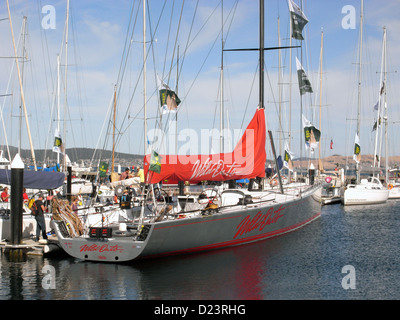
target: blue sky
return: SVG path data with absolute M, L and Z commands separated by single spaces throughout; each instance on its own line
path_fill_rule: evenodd
M 106 141 L 106 129 L 111 110 L 114 87 L 118 80 L 131 10 L 137 18 L 135 28 L 130 28 L 128 42 L 131 46 L 122 81 L 118 83 L 117 131 L 121 133 L 117 151 L 143 154 L 144 144 L 143 128 L 142 29 L 142 1 L 71 0 L 71 15 L 68 46 L 67 125 L 65 141 L 68 147 L 94 147 L 111 149 L 111 136 Z M 149 0 L 150 20 L 147 25 L 147 48 L 150 53 L 147 64 L 148 129 L 154 129 L 157 115 L 156 74 L 161 75 L 173 90 L 176 85 L 176 43 L 179 47 L 181 67 L 177 93 L 183 101 L 178 114 L 178 131 L 192 130 L 200 134 L 201 130 L 219 129 L 219 89 L 221 50 L 221 0 L 185 0 L 181 19 L 182 0 Z M 302 9 L 310 21 L 303 32 L 303 65 L 312 83 L 314 94 L 303 97 L 303 113 L 319 128 L 319 73 L 321 29 L 324 33 L 322 101 L 322 156 L 336 154 L 351 155 L 354 141 L 355 120 L 357 96 L 357 56 L 359 32 L 360 1 L 350 0 L 344 1 L 304 0 Z M 16 42 L 20 38 L 23 15 L 28 16 L 28 34 L 26 40 L 28 61 L 25 65 L 24 88 L 35 150 L 52 146 L 56 122 L 55 109 L 56 55 L 61 53 L 62 65 L 62 88 L 61 107 L 64 106 L 65 51 L 61 52 L 65 23 L 66 0 L 46 1 L 10 1 L 12 21 Z M 371 133 L 374 115 L 373 108 L 378 98 L 383 25 L 388 29 L 388 97 L 390 120 L 390 137 L 399 136 L 399 100 L 396 94 L 399 90 L 400 23 L 397 18 L 400 5 L 396 0 L 385 1 L 365 0 L 365 19 L 361 145 L 362 153 L 373 153 L 374 137 Z M 253 115 L 258 99 L 257 77 L 252 87 L 258 63 L 257 53 L 237 53 L 229 52 L 224 54 L 224 91 L 226 127 L 231 129 L 245 127 Z M 250 48 L 258 46 L 258 0 L 224 0 L 224 35 L 226 48 Z M 17 75 L 11 59 L 0 59 L 0 94 L 13 93 L 13 96 L 0 99 L 9 144 L 16 146 L 18 142 L 19 87 Z M 278 51 L 267 51 L 266 56 L 267 69 L 265 94 L 268 128 L 272 130 L 279 150 L 279 130 L 277 112 L 279 107 L 278 64 Z M 266 0 L 266 46 L 278 46 L 278 15 L 280 22 L 281 45 L 289 45 L 289 14 L 286 0 Z M 300 49 L 294 49 L 292 60 L 292 150 L 296 158 L 300 153 L 300 124 L 299 95 L 294 57 L 301 57 Z M 283 138 L 288 139 L 289 125 L 289 51 L 282 52 L 282 112 Z M 9 21 L 4 19 L 0 24 L 2 39 L 0 56 L 14 56 Z M 53 5 L 56 13 L 56 29 L 43 30 L 41 23 L 45 15 L 41 11 L 44 5 Z M 355 8 L 356 29 L 344 29 L 342 7 L 351 5 Z M 4 0 L 0 5 L 0 19 L 7 18 L 7 8 Z M 26 130 L 23 125 L 22 148 L 29 148 Z M 218 142 L 214 136 L 209 144 L 218 152 Z M 388 144 L 393 151 L 397 142 L 391 137 Z M 156 34 L 150 47 L 150 29 Z M 328 149 L 331 138 L 334 142 L 334 150 Z M 5 135 L 1 134 L 0 144 L 5 144 Z M 176 33 L 180 21 L 179 37 Z

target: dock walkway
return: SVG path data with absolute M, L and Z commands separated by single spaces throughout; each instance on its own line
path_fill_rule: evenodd
M 37 242 L 32 239 L 24 239 L 21 245 L 17 245 L 15 246 L 10 244 L 6 242 L 0 242 L 0 247 L 1 253 L 6 253 L 8 250 L 17 248 L 23 250 L 28 255 L 43 256 L 50 253 L 61 250 L 61 247 L 59 247 L 59 242 L 56 236 L 49 236 L 48 240 L 40 240 Z

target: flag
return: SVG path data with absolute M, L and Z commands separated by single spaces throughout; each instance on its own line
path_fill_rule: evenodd
M 380 92 L 380 96 L 381 95 L 384 93 L 385 87 L 385 82 L 383 82 Z
M 379 125 L 380 127 L 381 123 L 381 117 L 379 117 L 379 124 L 378 125 L 378 120 L 376 121 L 375 122 L 373 127 L 372 132 L 376 130 Z
M 178 97 L 174 91 L 166 89 L 161 89 L 160 92 L 161 110 L 162 114 L 175 113 L 177 112 L 177 109 L 181 101 Z
M 304 132 L 305 134 L 305 141 L 306 149 L 310 149 L 310 147 L 312 152 L 314 150 L 313 149 L 317 147 L 320 140 L 321 133 L 310 121 L 306 119 L 304 115 L 302 115 Z
M 177 109 L 181 101 L 174 91 L 173 91 L 158 77 L 159 89 L 159 91 L 161 107 L 161 114 L 176 113 Z
M 100 163 L 99 172 L 100 172 L 99 176 L 102 177 L 106 177 L 106 176 L 108 169 L 108 165 L 109 167 L 108 163 L 104 162 L 102 162 Z
M 63 148 L 61 136 L 57 128 L 55 131 L 55 136 L 53 148 L 53 152 L 55 152 L 63 154 Z
M 378 111 L 380 103 L 380 101 L 379 101 L 375 104 L 374 109 L 374 110 Z
M 330 147 L 331 151 L 333 148 L 333 141 L 331 138 Z
M 303 95 L 307 92 L 311 93 L 313 92 L 310 81 L 309 80 L 300 62 L 296 56 L 296 63 L 298 76 L 298 80 L 299 84 L 300 94 Z
M 293 154 L 290 152 L 289 147 L 287 142 L 285 142 L 285 150 L 284 159 L 283 163 L 285 167 L 289 169 L 291 171 L 293 171 L 293 164 L 292 160 Z
M 361 159 L 360 148 L 360 140 L 358 134 L 359 133 L 356 133 L 355 140 L 354 153 L 353 158 L 355 162 L 359 163 Z
M 288 4 L 291 17 L 292 27 L 292 38 L 294 38 L 298 40 L 304 40 L 304 39 L 302 35 L 302 31 L 304 27 L 308 22 L 307 18 L 301 10 L 293 1 L 294 0 L 288 0 Z
M 161 170 L 161 158 L 157 152 L 153 151 L 150 162 L 149 171 L 152 171 L 157 173 L 160 174 Z

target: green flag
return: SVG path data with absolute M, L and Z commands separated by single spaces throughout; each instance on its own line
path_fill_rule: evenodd
M 313 149 L 317 147 L 318 147 L 319 141 L 320 141 L 321 133 L 310 121 L 306 119 L 304 115 L 302 116 L 303 120 L 303 126 L 305 135 L 305 139 L 306 149 L 310 149 L 309 148 Z
M 311 93 L 313 92 L 311 84 L 300 62 L 296 56 L 296 63 L 298 76 L 298 80 L 299 84 L 300 94 L 303 95 L 307 92 Z
M 283 163 L 285 167 L 289 169 L 291 171 L 293 171 L 293 165 L 292 158 L 293 156 L 289 149 L 288 143 L 286 141 L 285 143 L 285 150 L 284 159 Z
M 55 152 L 63 154 L 63 146 L 61 136 L 57 128 L 55 131 L 55 136 L 53 148 L 53 152 Z
M 106 177 L 106 176 L 108 169 L 108 165 L 109 167 L 108 163 L 104 162 L 102 162 L 100 163 L 99 172 L 100 172 L 99 176 L 102 177 Z
M 160 93 L 161 108 L 161 112 L 162 114 L 166 114 L 172 112 L 177 112 L 177 108 L 181 102 L 181 101 L 174 91 L 167 89 L 162 89 L 158 92 Z
M 303 36 L 302 35 L 302 31 L 304 27 L 308 22 L 307 18 L 301 10 L 293 1 L 294 0 L 288 0 L 289 9 L 291 17 L 292 27 L 292 38 L 294 38 L 298 40 L 304 40 Z
M 160 174 L 161 170 L 161 158 L 157 152 L 153 151 L 150 162 L 149 171 L 152 171 Z
M 360 148 L 360 140 L 358 135 L 356 132 L 355 141 L 354 153 L 353 158 L 355 162 L 359 163 L 361 159 Z

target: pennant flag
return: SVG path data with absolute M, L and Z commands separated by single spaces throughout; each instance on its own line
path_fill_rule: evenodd
M 355 138 L 355 142 L 354 153 L 353 158 L 355 162 L 359 163 L 361 159 L 360 148 L 360 140 L 357 132 Z
M 309 80 L 300 62 L 296 56 L 296 64 L 297 68 L 298 78 L 300 93 L 302 95 L 304 95 L 306 92 L 313 93 L 313 92 L 310 81 Z
M 374 107 L 374 110 L 377 111 L 378 111 L 380 103 L 380 101 L 378 101 Z
M 104 162 L 102 162 L 100 163 L 99 172 L 100 172 L 99 176 L 102 177 L 106 177 L 106 176 L 108 169 L 108 165 L 109 167 L 108 163 Z
M 57 128 L 55 131 L 55 137 L 53 149 L 53 152 L 55 152 L 63 154 L 63 149 L 61 136 Z
M 378 125 L 378 121 L 375 121 L 372 131 L 373 133 L 377 128 L 377 127 L 381 125 L 381 117 L 379 117 L 379 123 Z
M 321 132 L 317 129 L 315 127 L 310 121 L 306 119 L 304 115 L 302 115 L 304 132 L 305 134 L 305 143 L 307 151 L 310 147 L 311 148 L 312 152 L 314 148 L 318 147 L 318 144 L 320 140 Z
M 161 170 L 161 161 L 162 157 L 160 157 L 158 153 L 154 151 L 153 151 L 150 162 L 149 171 L 152 171 L 157 173 L 160 174 Z
M 285 142 L 285 150 L 284 159 L 283 163 L 285 167 L 289 169 L 289 170 L 293 172 L 293 163 L 292 161 L 293 155 L 290 151 L 287 142 Z
M 301 10 L 293 1 L 294 0 L 288 0 L 288 4 L 291 17 L 292 27 L 292 38 L 294 38 L 298 40 L 304 40 L 303 36 L 302 35 L 302 31 L 305 26 L 308 22 L 307 18 Z

